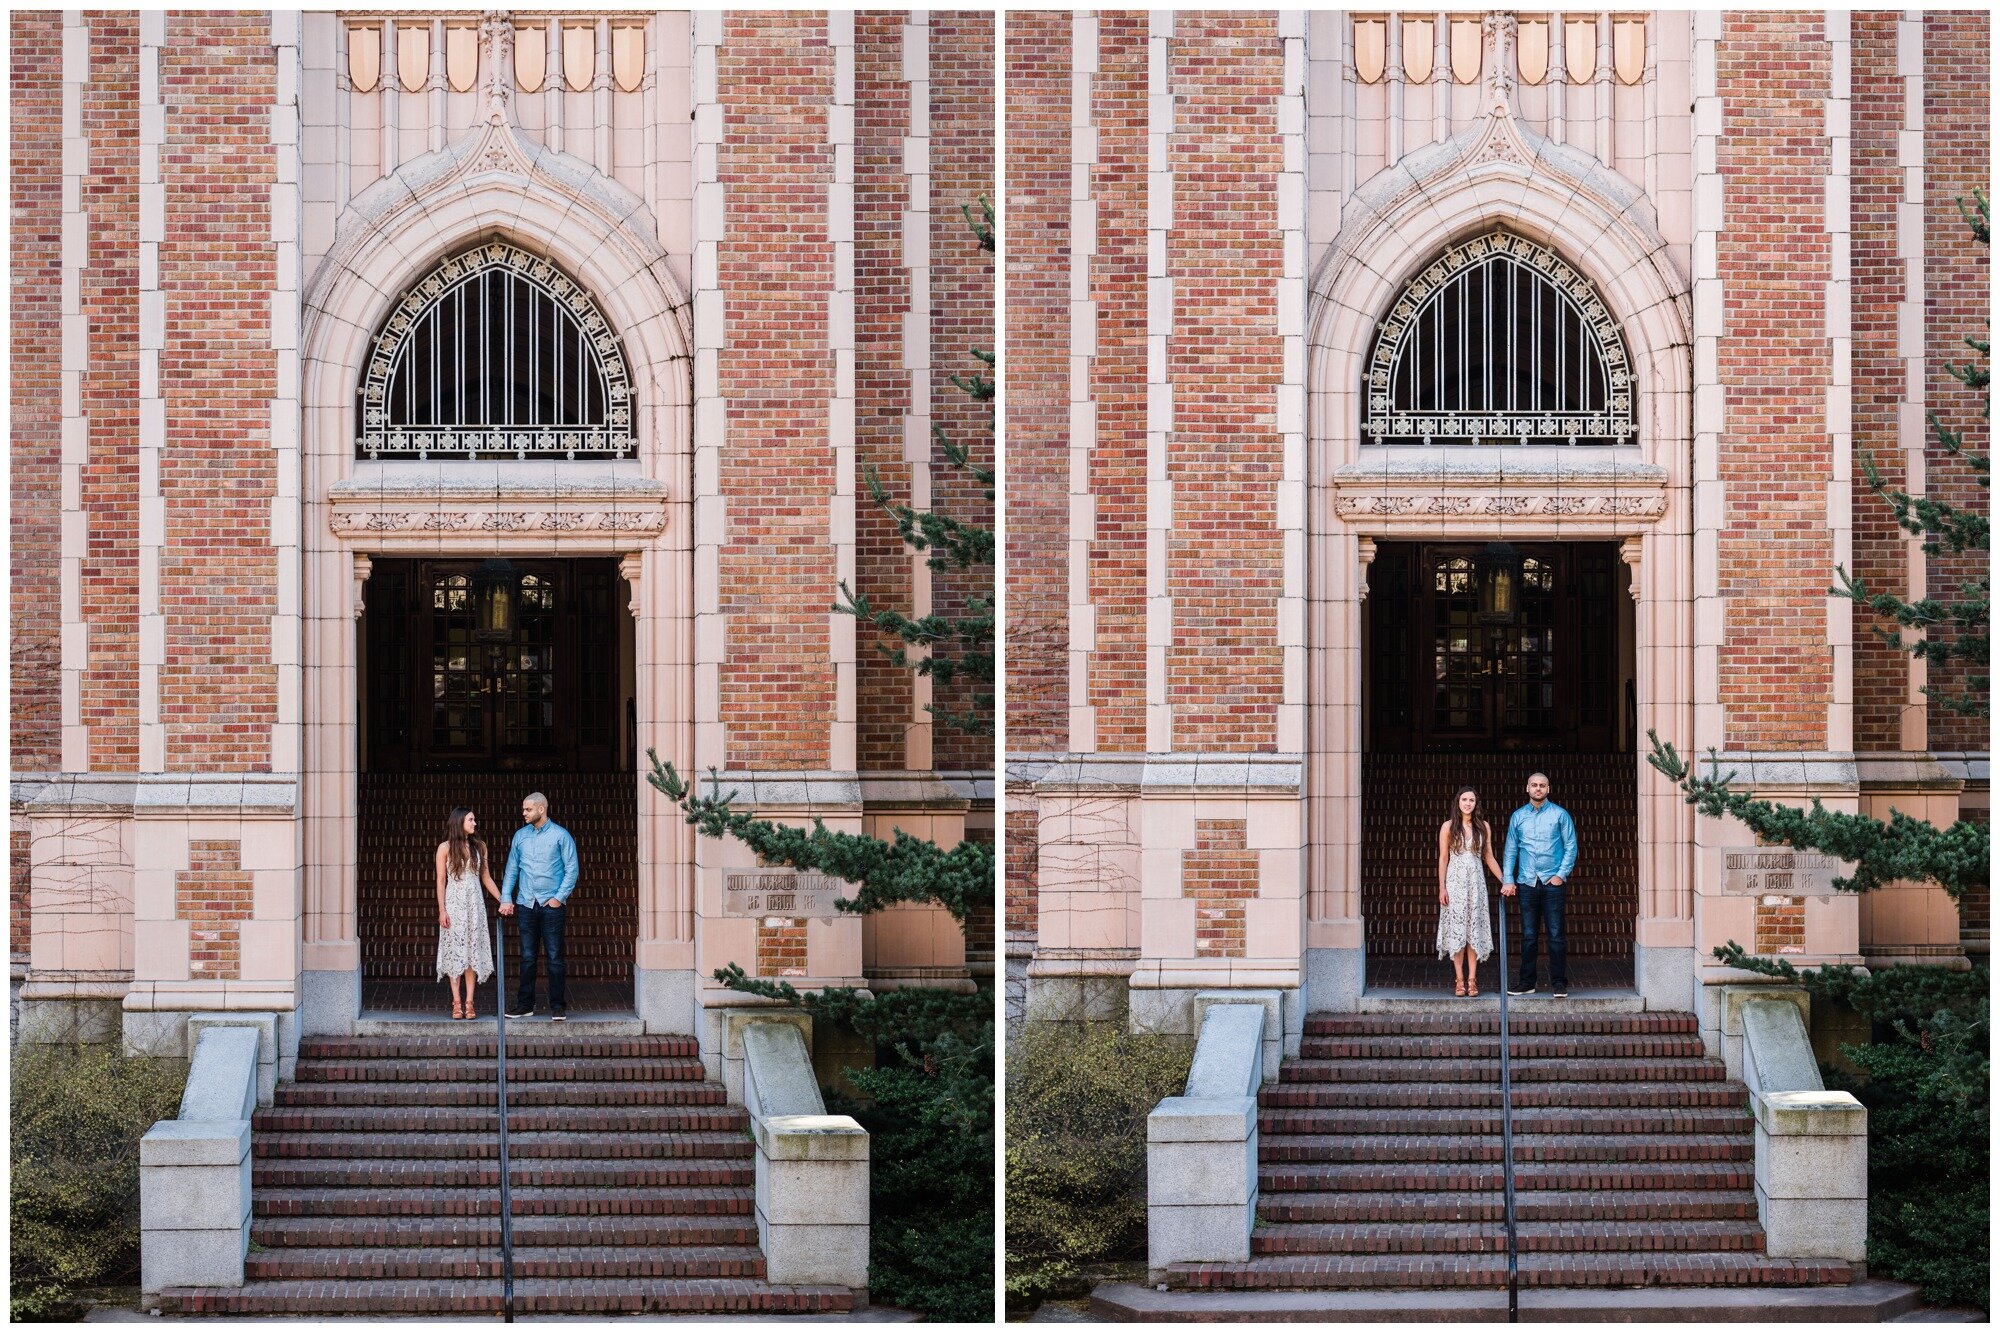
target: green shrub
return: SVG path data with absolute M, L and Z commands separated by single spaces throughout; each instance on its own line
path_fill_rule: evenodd
M 1027 1308 L 1053 1296 L 1080 1294 L 1091 1283 L 1093 1267 L 1143 1257 L 1146 1239 L 1146 1118 L 1160 1099 L 1182 1093 L 1194 1050 L 1187 1039 L 1130 1033 L 1122 1023 L 1041 1023 L 1030 1023 L 1008 1050 L 1007 1216 L 1007 1297 L 1010 1307 Z
M 80 1296 L 89 1288 L 137 1282 L 139 1255 L 139 1140 L 156 1120 L 175 1116 L 186 1076 L 185 1062 L 125 1058 L 113 1048 L 97 1046 L 16 1048 L 11 1074 L 11 1315 L 15 1321 L 72 1318 L 80 1314 Z

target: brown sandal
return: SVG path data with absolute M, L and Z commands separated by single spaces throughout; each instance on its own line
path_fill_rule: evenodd
M 452 1004 L 452 1014 L 451 1016 L 453 1020 L 463 1020 L 466 1016 L 461 1003 L 458 999 L 454 998 Z
M 1463 997 L 1467 995 L 1467 988 L 1464 980 L 1457 980 L 1455 986 L 1455 996 Z
M 1466 994 L 1470 997 L 1476 997 L 1480 994 L 1475 980 L 1467 982 L 1467 987 Z

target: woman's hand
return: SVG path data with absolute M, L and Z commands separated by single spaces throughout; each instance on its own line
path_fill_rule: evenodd
M 1448 890 L 1441 886 L 1438 896 L 1438 900 L 1441 906 L 1448 906 L 1449 900 Z
M 448 912 L 441 910 L 439 914 L 439 921 L 440 929 L 450 930 L 451 924 Z

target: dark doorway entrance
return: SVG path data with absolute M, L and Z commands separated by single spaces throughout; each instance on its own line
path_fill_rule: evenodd
M 437 934 L 433 856 L 452 806 L 475 810 L 500 883 L 523 796 L 535 790 L 548 795 L 550 816 L 576 838 L 581 872 L 565 934 L 570 1012 L 630 1012 L 637 917 L 636 792 L 630 736 L 631 650 L 613 560 L 376 560 L 370 575 L 363 633 L 357 891 L 365 1012 L 448 1012 L 448 992 L 435 973 Z M 510 989 L 519 970 L 514 932 L 508 929 Z M 481 986 L 481 1014 L 493 1013 L 494 988 Z
M 1368 986 L 1372 988 L 1451 986 L 1451 965 L 1437 958 L 1437 834 L 1457 786 L 1475 786 L 1501 846 L 1509 814 L 1523 803 L 1526 776 L 1539 769 L 1551 777 L 1552 799 L 1570 811 L 1578 828 L 1579 859 L 1566 904 L 1572 989 L 1630 987 L 1637 900 L 1636 763 L 1631 725 L 1633 616 L 1618 549 L 1610 543 L 1383 543 L 1370 569 L 1367 607 L 1362 876 Z M 1491 958 L 1480 969 L 1482 991 L 1497 985 L 1497 965 Z M 1509 913 L 1508 938 L 1518 941 L 1518 914 Z

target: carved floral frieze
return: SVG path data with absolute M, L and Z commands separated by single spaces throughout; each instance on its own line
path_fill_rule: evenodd
M 609 533 L 651 536 L 665 529 L 665 507 L 640 509 L 535 509 L 471 510 L 353 509 L 335 510 L 329 517 L 330 528 L 337 536 L 383 533 Z
M 1414 517 L 1431 516 L 1560 517 L 1657 518 L 1665 513 L 1665 491 L 1638 495 L 1550 495 L 1368 494 L 1343 491 L 1336 494 L 1335 511 L 1342 516 Z

